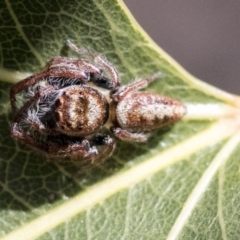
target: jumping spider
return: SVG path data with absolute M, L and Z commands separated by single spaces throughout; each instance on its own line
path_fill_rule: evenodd
M 77 47 L 68 40 L 67 45 L 76 52 L 87 59 L 82 59 L 63 57 L 55 57 L 48 62 L 44 70 L 23 80 L 12 87 L 10 93 L 13 116 L 13 122 L 11 126 L 11 134 L 13 138 L 29 146 L 45 155 L 48 160 L 55 161 L 66 161 L 81 162 L 86 161 L 95 164 L 108 157 L 113 153 L 116 144 L 114 138 L 99 132 L 104 127 L 109 128 L 113 135 L 121 140 L 135 142 L 145 142 L 148 137 L 148 131 L 162 127 L 178 120 L 185 114 L 185 108 L 180 102 L 170 98 L 149 92 L 140 92 L 139 89 L 144 88 L 152 81 L 159 77 L 159 73 L 133 82 L 125 86 L 120 86 L 120 79 L 116 70 L 104 57 Z

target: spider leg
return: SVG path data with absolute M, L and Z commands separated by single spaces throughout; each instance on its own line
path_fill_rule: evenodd
M 115 89 L 120 86 L 120 79 L 116 70 L 104 57 L 98 54 L 94 53 L 91 52 L 84 48 L 79 48 L 75 45 L 69 40 L 67 40 L 66 43 L 66 45 L 78 54 L 86 56 L 93 61 L 99 66 L 102 68 L 102 71 L 106 71 L 108 74 L 110 78 L 110 79 L 107 78 L 103 76 L 101 71 L 100 76 L 94 77 L 96 78 L 92 81 L 98 86 L 103 87 L 109 89 Z
M 106 158 L 111 156 L 115 149 L 116 144 L 114 139 L 109 136 L 110 135 L 97 134 L 91 141 L 92 144 L 98 147 L 98 155 L 97 155 L 93 158 L 92 159 L 91 163 L 95 165 L 97 165 L 99 164 L 106 159 Z
M 41 73 L 36 74 L 25 79 L 12 86 L 10 90 L 10 97 L 11 105 L 13 113 L 14 116 L 16 112 L 17 111 L 16 102 L 16 94 L 24 90 L 28 90 L 29 86 L 31 86 L 44 79 L 47 75 L 47 73 L 43 72 L 39 72 Z
M 134 133 L 130 132 L 127 130 L 126 130 L 118 127 L 116 128 L 111 128 L 111 130 L 116 137 L 124 141 L 139 142 L 146 142 L 149 136 L 149 134 L 139 133 Z
M 59 133 L 59 132 L 53 129 L 49 129 L 49 128 L 44 126 L 40 121 L 34 121 L 31 119 L 27 119 L 26 122 L 30 126 L 31 130 L 35 130 L 43 134 L 52 135 L 58 135 Z
M 17 123 L 13 123 L 11 127 L 11 134 L 13 138 L 25 144 L 43 154 L 50 161 L 81 161 L 85 159 L 93 158 L 97 153 L 97 149 L 94 147 L 90 147 L 89 141 L 84 139 L 78 139 L 78 141 L 74 141 L 72 142 L 67 139 L 62 139 L 63 141 L 62 143 L 60 139 L 64 136 L 52 136 L 47 139 L 46 142 L 38 140 L 33 136 L 27 134 L 20 129 Z M 63 144 L 64 141 L 64 146 Z
M 44 70 L 21 81 L 11 87 L 10 92 L 10 96 L 11 106 L 14 114 L 17 110 L 16 103 L 16 94 L 22 91 L 27 90 L 32 86 L 33 86 L 37 83 L 47 80 L 48 84 L 49 84 L 55 87 L 59 87 L 60 85 L 63 87 L 66 85 L 86 83 L 90 77 L 90 71 L 95 71 L 98 69 L 85 61 L 77 59 L 68 58 L 64 57 L 56 57 L 48 62 Z M 86 68 L 89 71 L 85 71 Z
M 37 91 L 33 97 L 29 100 L 17 111 L 16 110 L 15 102 L 13 102 L 14 106 L 12 106 L 14 119 L 14 122 L 19 122 L 24 114 L 26 114 L 30 107 L 35 103 L 36 103 L 39 98 L 46 94 L 48 94 L 52 92 L 55 88 L 51 86 L 45 88 L 41 91 L 42 90 Z
M 92 167 L 95 167 L 101 164 L 107 158 L 111 156 L 115 149 L 116 144 L 114 139 L 107 135 L 97 134 L 97 135 L 93 137 L 90 141 L 90 144 L 95 146 L 98 152 L 96 155 L 84 160 L 80 162 L 74 162 L 75 164 L 80 170 L 79 170 L 77 175 L 84 173 L 84 172 Z
M 72 142 L 71 141 L 71 140 L 64 145 L 55 141 L 52 141 L 48 143 L 49 147 L 48 148 L 48 153 L 46 156 L 49 161 L 56 161 L 61 162 L 59 161 L 66 162 L 74 162 L 79 163 L 85 160 L 91 159 L 95 157 L 98 153 L 97 149 L 93 146 L 94 147 L 91 147 L 89 141 L 85 139 L 80 139 L 79 137 L 79 139 Z M 59 138 L 59 135 L 55 137 Z M 68 140 L 67 138 L 64 140 Z
M 94 59 L 95 62 L 101 67 L 103 71 L 107 72 L 108 76 L 109 74 L 110 79 L 106 79 L 110 81 L 106 84 L 108 84 L 108 88 L 111 89 L 115 89 L 119 87 L 120 85 L 120 78 L 116 70 L 105 58 L 100 55 L 96 55 Z M 102 81 L 100 80 L 105 78 L 104 77 L 101 78 L 100 77 L 98 81 Z
M 41 152 L 44 153 L 48 152 L 48 148 L 47 145 L 43 144 L 42 143 L 38 141 L 34 138 L 29 135 L 28 135 L 22 131 L 20 129 L 17 123 L 13 123 L 11 127 L 11 134 L 13 138 L 35 149 L 36 150 Z
M 122 100 L 129 92 L 136 91 L 143 88 L 147 87 L 150 82 L 155 80 L 157 78 L 161 76 L 161 73 L 155 73 L 154 75 L 141 79 L 139 79 L 135 81 L 134 82 L 127 85 L 119 88 L 116 92 L 112 94 L 112 99 L 116 102 L 118 102 Z
M 75 78 L 82 79 L 82 83 L 84 83 L 90 79 L 90 73 L 92 72 L 96 72 L 100 74 L 100 73 L 99 69 L 87 61 L 75 58 L 63 57 L 53 57 L 47 64 L 45 68 L 49 73 L 52 76 L 56 77 Z

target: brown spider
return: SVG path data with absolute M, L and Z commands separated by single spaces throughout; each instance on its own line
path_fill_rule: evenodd
M 51 161 L 72 161 L 76 162 L 89 161 L 95 165 L 112 154 L 115 148 L 115 140 L 108 135 L 98 132 L 104 127 L 109 128 L 115 137 L 125 141 L 138 142 L 145 142 L 148 138 L 148 131 L 162 127 L 178 120 L 185 114 L 185 108 L 179 101 L 153 93 L 137 91 L 146 87 L 148 83 L 159 77 L 159 73 L 152 76 L 137 80 L 125 86 L 120 86 L 120 80 L 117 72 L 114 68 L 106 59 L 99 55 L 77 47 L 67 40 L 67 45 L 79 54 L 83 55 L 87 60 L 64 57 L 55 57 L 48 62 L 44 70 L 23 80 L 12 87 L 10 93 L 13 116 L 13 121 L 11 128 L 12 137 L 44 154 Z

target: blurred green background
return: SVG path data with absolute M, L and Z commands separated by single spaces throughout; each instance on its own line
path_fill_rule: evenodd
M 200 1 L 185 0 L 177 1 L 154 0 L 123 0 L 139 23 L 158 45 L 162 48 L 183 66 L 188 71 L 198 78 L 231 93 L 240 94 L 240 83 L 239 79 L 240 71 L 240 16 L 239 12 L 240 8 L 240 1 L 229 0 L 229 1 L 210 0 Z

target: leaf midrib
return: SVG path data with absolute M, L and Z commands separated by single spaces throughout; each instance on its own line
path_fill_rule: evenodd
M 9 234 L 1 240 L 25 239 L 26 240 L 35 238 L 39 236 L 60 224 L 66 221 L 77 214 L 84 211 L 88 208 L 108 198 L 114 194 L 134 184 L 138 183 L 157 172 L 177 162 L 186 158 L 203 148 L 211 146 L 233 135 L 237 130 L 238 126 L 233 124 L 231 129 L 227 122 L 222 120 L 213 124 L 208 128 L 192 137 L 152 157 L 146 161 L 134 166 L 134 167 L 119 173 L 93 186 L 84 192 L 77 195 L 73 198 L 65 203 L 52 209 L 45 214 Z M 240 138 L 240 133 L 239 132 L 233 137 L 234 145 Z M 214 160 L 212 164 L 216 164 Z M 176 223 L 179 227 L 177 219 Z M 226 153 L 225 147 L 223 150 Z M 30 230 L 35 229 L 34 232 Z M 189 198 L 191 200 L 191 194 Z

